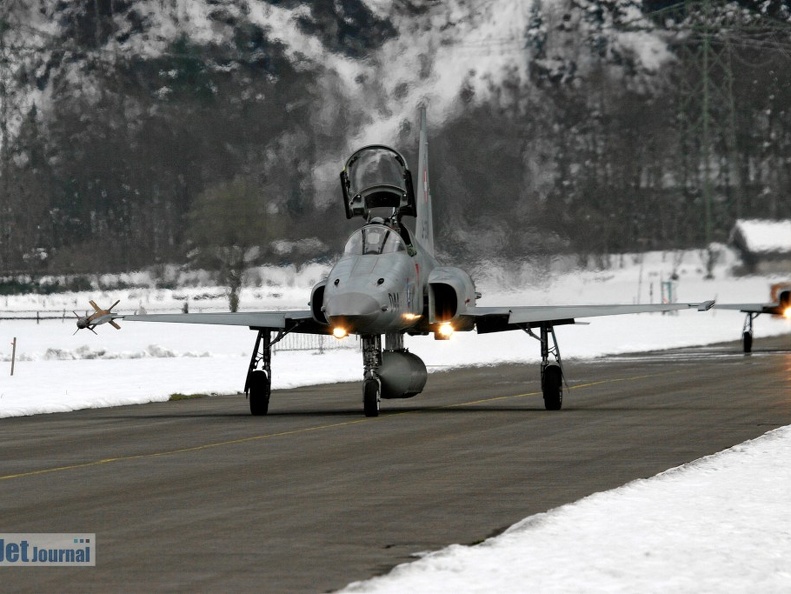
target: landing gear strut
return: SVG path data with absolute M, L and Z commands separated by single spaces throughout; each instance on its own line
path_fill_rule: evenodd
M 382 364 L 382 355 L 381 336 L 375 335 L 373 336 L 362 336 L 362 343 L 364 370 L 363 389 L 363 409 L 366 417 L 377 417 L 379 414 L 382 389 L 381 382 L 378 371 Z
M 751 353 L 753 338 L 753 321 L 759 314 L 751 312 L 748 312 L 744 323 L 742 337 L 743 347 L 744 353 Z
M 270 331 L 266 329 L 259 329 L 248 369 L 244 391 L 249 399 L 251 415 L 267 415 L 271 392 L 271 347 L 285 336 L 285 332 L 279 332 L 273 341 Z
M 541 351 L 541 381 L 543 397 L 546 410 L 561 410 L 563 400 L 563 386 L 564 380 L 560 352 L 553 327 L 541 325 L 540 330 L 540 335 L 536 335 L 529 327 L 524 329 L 529 335 L 539 340 Z M 550 354 L 554 359 L 553 363 L 549 361 Z M 551 336 L 552 346 L 548 342 Z

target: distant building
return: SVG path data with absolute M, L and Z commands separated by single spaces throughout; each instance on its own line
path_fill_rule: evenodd
M 791 274 L 791 220 L 776 221 L 772 220 L 738 220 L 731 232 L 729 242 L 740 254 L 743 268 L 737 272 L 744 274 L 771 274 L 780 273 Z

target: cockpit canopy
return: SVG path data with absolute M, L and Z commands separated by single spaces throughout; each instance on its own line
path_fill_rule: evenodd
M 373 224 L 375 225 L 367 225 L 353 233 L 347 242 L 344 250 L 344 254 L 351 255 L 376 255 L 403 251 L 407 250 L 406 244 L 397 231 L 384 225 Z
M 347 219 L 357 216 L 369 217 L 369 208 L 392 208 L 398 217 L 405 215 L 416 216 L 415 200 L 411 174 L 403 157 L 392 148 L 382 145 L 369 145 L 358 150 L 348 159 L 340 176 Z

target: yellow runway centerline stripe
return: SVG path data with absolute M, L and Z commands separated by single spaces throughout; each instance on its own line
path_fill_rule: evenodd
M 248 442 L 281 437 L 297 434 L 341 427 L 364 422 L 368 419 L 356 419 L 356 420 L 297 429 L 275 433 L 250 436 L 236 439 L 210 443 L 164 451 L 115 457 L 56 467 L 42 469 L 0 476 L 0 480 L 4 480 L 27 477 L 51 473 L 92 467 L 117 462 L 159 457 L 187 453 Z
M 446 408 L 467 406 L 480 404 L 484 404 L 500 400 L 520 398 L 543 395 L 540 391 L 533 392 L 501 396 L 486 398 L 474 401 L 470 401 L 462 403 L 456 403 L 438 408 Z M 659 375 L 666 375 L 666 373 L 661 374 L 649 374 L 619 378 L 615 378 L 607 380 L 602 380 L 570 386 L 570 389 L 575 390 L 585 388 L 593 387 L 598 385 L 643 379 L 645 379 Z
M 490 403 L 495 401 L 541 395 L 541 392 L 531 392 L 529 393 L 517 394 L 501 396 L 486 398 L 474 401 L 469 401 L 461 403 L 455 403 L 438 408 L 447 408 L 467 406 L 473 405 Z
M 604 384 L 645 379 L 662 375 L 668 375 L 668 372 L 664 372 L 660 374 L 648 374 L 619 378 L 614 378 L 607 380 L 600 380 L 571 386 L 571 389 L 576 389 L 592 387 Z
M 262 440 L 270 439 L 344 427 L 366 422 L 374 419 L 363 418 L 343 422 L 296 429 L 274 433 L 244 437 L 236 439 L 210 443 L 164 451 L 107 458 L 80 463 L 35 470 L 0 476 L 0 481 L 87 468 L 113 463 L 174 455 Z M 444 406 L 439 408 L 448 408 L 483 404 L 501 400 L 520 398 L 540 395 L 541 391 L 487 398 Z M 597 381 L 572 386 L 571 389 L 581 389 L 611 383 L 636 380 L 649 378 L 659 374 L 642 375 Z M 413 414 L 417 411 L 408 411 Z

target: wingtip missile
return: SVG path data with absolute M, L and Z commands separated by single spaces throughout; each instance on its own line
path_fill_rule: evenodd
M 99 325 L 106 323 L 110 324 L 117 329 L 122 328 L 113 320 L 124 317 L 111 311 L 120 301 L 119 299 L 107 309 L 103 309 L 96 304 L 93 300 L 89 300 L 89 304 L 93 307 L 94 312 L 89 315 L 87 311 L 85 316 L 81 316 L 75 311 L 73 312 L 77 318 L 76 322 L 77 328 L 74 334 L 83 329 L 87 329 L 96 334 L 94 328 Z

